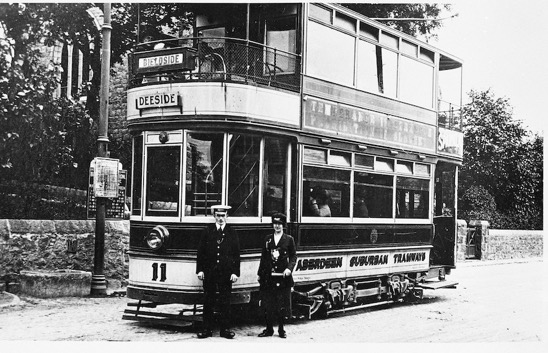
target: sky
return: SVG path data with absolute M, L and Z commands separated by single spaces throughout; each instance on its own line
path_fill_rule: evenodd
M 513 110 L 513 119 L 521 121 L 526 129 L 543 135 L 548 125 L 548 109 L 543 106 L 548 100 L 548 1 L 542 0 L 519 1 L 515 0 L 482 0 L 470 1 L 458 0 L 452 2 L 452 13 L 458 13 L 458 17 L 445 20 L 442 28 L 437 30 L 438 40 L 430 40 L 431 44 L 463 60 L 463 104 L 467 103 L 469 90 L 483 91 L 490 88 L 496 98 L 508 98 Z

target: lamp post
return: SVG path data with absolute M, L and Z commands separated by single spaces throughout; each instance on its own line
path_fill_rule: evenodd
M 101 69 L 100 104 L 97 146 L 97 157 L 108 157 L 108 108 L 110 57 L 111 45 L 110 47 L 111 31 L 112 28 L 110 23 L 111 15 L 111 3 L 104 3 L 104 18 L 102 26 L 102 46 Z M 105 231 L 106 205 L 106 199 L 103 197 L 96 197 L 96 221 L 95 236 L 94 259 L 94 265 L 91 284 L 91 295 L 101 296 L 106 294 L 106 280 L 104 274 L 104 253 Z M 94 174 L 97 176 L 97 167 Z M 100 24 L 96 21 L 96 25 Z

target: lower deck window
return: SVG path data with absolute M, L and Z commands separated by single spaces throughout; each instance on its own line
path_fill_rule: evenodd
M 349 217 L 350 193 L 350 171 L 324 168 L 304 166 L 303 171 L 303 216 L 332 217 Z
M 180 171 L 180 164 L 181 148 L 178 146 L 165 146 L 160 147 L 148 147 L 147 152 L 147 215 L 167 215 L 174 216 L 178 215 L 179 205 Z
M 397 179 L 396 194 L 396 218 L 419 218 L 426 219 L 428 218 L 429 200 L 429 181 L 425 180 L 412 178 L 398 177 Z

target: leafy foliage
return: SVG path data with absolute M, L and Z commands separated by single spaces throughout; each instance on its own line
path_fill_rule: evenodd
M 443 25 L 438 18 L 443 10 L 451 11 L 451 5 L 446 4 L 406 3 L 383 4 L 375 3 L 342 3 L 341 5 L 371 18 L 417 18 L 425 20 L 393 21 L 387 21 L 383 20 L 382 23 L 388 26 L 396 29 L 413 36 L 425 35 L 427 39 L 438 37 L 434 31 Z
M 489 220 L 494 228 L 531 229 L 542 229 L 542 216 L 543 140 L 541 136 L 532 136 L 522 126 L 520 122 L 513 120 L 511 107 L 507 98 L 495 98 L 491 90 L 482 92 L 470 91 L 471 102 L 463 108 L 464 134 L 464 164 L 460 173 L 459 192 L 463 217 L 478 214 L 486 215 L 485 206 L 478 200 L 472 201 L 477 197 L 492 197 L 496 205 L 497 214 L 491 212 Z M 477 190 L 483 190 L 479 194 Z

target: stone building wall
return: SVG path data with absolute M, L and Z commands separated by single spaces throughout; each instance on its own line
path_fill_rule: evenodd
M 25 270 L 52 270 L 67 269 L 93 272 L 94 258 L 95 220 L 12 220 L 0 219 L 0 283 L 17 282 L 20 271 Z M 116 287 L 126 284 L 128 273 L 129 221 L 106 221 L 105 229 L 104 266 L 104 274 L 110 287 Z M 68 245 L 75 245 L 71 250 Z

